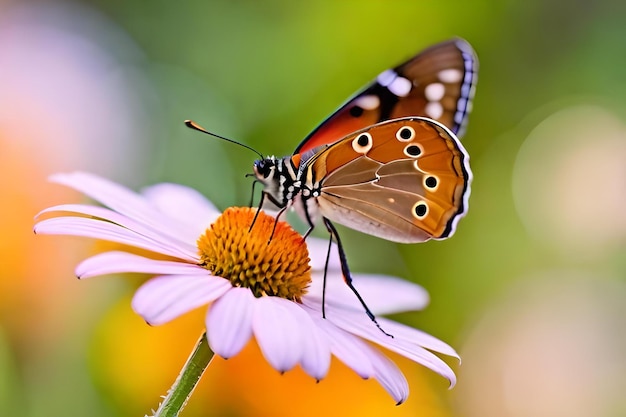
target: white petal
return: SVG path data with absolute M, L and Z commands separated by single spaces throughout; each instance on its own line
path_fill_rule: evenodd
M 255 310 L 253 320 L 253 331 L 262 352 L 267 361 L 280 372 L 284 372 L 293 368 L 301 359 L 304 348 L 304 339 L 301 333 L 305 331 L 296 320 L 291 308 L 299 308 L 290 301 L 277 297 L 265 296 L 257 299 L 255 303 Z
M 136 273 L 143 273 L 163 275 L 187 275 L 201 273 L 206 270 L 195 264 L 172 261 L 157 260 L 148 258 L 141 256 L 119 251 L 112 251 L 99 254 L 86 259 L 77 266 L 75 272 L 78 278 L 88 278 L 100 275 L 131 272 Z
M 204 233 L 206 228 L 216 220 L 220 214 L 219 210 L 199 192 L 191 188 L 177 184 L 167 183 L 163 183 L 148 187 L 142 190 L 141 193 L 149 202 L 161 212 L 172 218 L 174 218 L 188 226 L 190 232 L 191 238 L 195 240 L 200 234 Z
M 396 406 L 402 403 L 408 398 L 409 390 L 408 383 L 404 375 L 394 362 L 392 361 L 382 353 L 370 347 L 371 351 L 370 358 L 374 365 L 375 373 L 374 377 L 393 398 L 396 402 Z
M 388 349 L 404 356 L 426 367 L 443 376 L 450 381 L 451 387 L 455 385 L 456 381 L 456 376 L 450 367 L 442 360 L 431 352 L 418 345 L 414 342 L 410 342 L 400 337 L 390 337 L 381 332 L 369 319 L 365 314 L 348 313 L 340 310 L 327 308 L 326 312 L 327 318 L 339 327 L 347 331 L 363 338 L 374 342 Z M 381 325 L 384 330 L 388 331 L 383 324 L 390 324 L 386 321 L 382 321 Z
M 329 340 L 332 353 L 360 376 L 365 379 L 372 377 L 374 374 L 374 368 L 369 356 L 369 350 L 367 345 L 359 338 L 348 333 L 322 318 L 319 312 L 310 310 L 309 314 L 311 314 L 318 327 L 325 333 Z
M 379 323 L 386 331 L 394 336 L 394 338 L 418 345 L 432 351 L 460 359 L 459 355 L 451 346 L 437 338 L 425 332 L 397 322 L 383 318 L 378 318 Z
M 191 239 L 184 240 L 178 239 L 179 232 L 171 233 L 166 233 L 165 227 L 155 228 L 147 226 L 128 217 L 106 208 L 91 205 L 71 204 L 66 204 L 47 208 L 39 213 L 36 218 L 44 214 L 54 212 L 66 212 L 79 214 L 98 218 L 97 220 L 107 221 L 113 223 L 130 230 L 138 234 L 157 241 L 167 241 L 170 245 L 179 247 L 181 251 L 189 253 L 197 253 L 197 248 L 195 242 L 199 234 Z
M 72 173 L 62 173 L 53 175 L 49 178 L 53 182 L 65 185 L 79 191 L 93 199 L 114 210 L 131 217 L 141 218 L 146 215 L 154 211 L 140 195 L 121 185 L 97 175 L 85 172 L 74 172 Z
M 194 263 L 199 261 L 198 255 L 182 248 L 174 243 L 167 240 L 155 240 L 109 222 L 90 218 L 74 217 L 63 217 L 43 220 L 37 223 L 34 228 L 35 233 L 40 234 L 69 235 L 86 237 L 120 243 L 178 258 Z
M 240 352 L 250 339 L 252 335 L 252 320 L 254 308 L 255 297 L 249 289 L 235 287 L 223 295 L 212 304 L 207 313 L 206 319 L 207 335 L 210 347 L 215 353 L 224 358 L 229 358 L 234 356 Z
M 228 280 L 218 277 L 207 275 L 184 275 L 162 276 L 151 279 L 142 285 L 136 292 L 132 301 L 132 308 L 151 325 L 157 325 L 165 323 L 183 314 L 208 303 L 218 298 L 233 287 Z
M 296 320 L 303 330 L 302 334 L 304 347 L 301 365 L 304 371 L 319 381 L 325 377 L 329 369 L 331 356 L 330 344 L 327 335 L 321 331 L 308 313 L 302 308 L 291 309 L 293 312 Z M 294 304 L 297 308 L 299 305 Z
M 417 284 L 400 278 L 390 276 L 376 275 L 354 274 L 353 278 L 353 282 L 360 294 L 367 300 L 371 300 L 371 305 L 366 301 L 374 313 L 383 315 L 409 311 L 416 311 L 424 309 L 429 304 L 430 298 L 428 293 L 424 288 Z
M 51 181 L 68 186 L 77 190 L 117 212 L 131 218 L 136 221 L 151 227 L 157 230 L 162 230 L 166 233 L 175 233 L 180 227 L 180 222 L 161 213 L 148 203 L 148 201 L 140 195 L 123 186 L 98 176 L 83 172 L 75 172 L 66 174 L 57 174 L 50 177 Z M 184 239 L 183 235 L 177 238 Z
M 426 290 L 415 283 L 391 276 L 360 274 L 353 274 L 353 284 L 372 312 L 377 315 L 420 310 L 426 307 L 429 301 L 429 296 Z M 332 305 L 356 311 L 364 311 L 363 307 L 356 296 L 343 280 L 341 273 L 337 271 L 328 273 L 326 287 L 326 300 L 327 306 Z M 305 297 L 306 302 L 314 301 L 320 306 L 322 299 L 322 289 L 323 277 L 321 273 L 315 273 L 310 286 L 309 291 Z
M 379 343 L 382 346 L 388 349 L 404 356 L 428 368 L 442 376 L 448 380 L 452 389 L 456 383 L 456 375 L 449 365 L 431 352 L 425 349 L 399 341 L 395 342 Z

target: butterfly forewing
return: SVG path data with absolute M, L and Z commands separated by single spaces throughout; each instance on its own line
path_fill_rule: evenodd
M 349 135 L 337 143 L 321 151 L 306 164 L 309 178 L 321 178 L 321 195 L 316 199 L 321 213 L 326 218 L 373 235 L 398 242 L 412 243 L 448 237 L 453 234 L 459 218 L 465 214 L 471 178 L 467 153 L 453 133 L 443 125 L 426 118 L 414 117 L 383 122 Z
M 415 115 L 428 117 L 438 121 L 447 127 L 459 138 L 463 136 L 472 101 L 477 80 L 478 61 L 470 45 L 462 39 L 456 39 L 431 47 L 411 60 L 395 69 L 399 76 L 411 80 L 413 85 L 410 93 L 395 105 L 390 115 L 390 119 Z M 418 114 L 414 114 L 415 109 L 420 109 Z
M 392 119 L 413 116 L 429 117 L 440 122 L 460 137 L 463 133 L 470 110 L 476 82 L 478 61 L 470 45 L 462 39 L 454 39 L 428 48 L 410 60 L 395 68 L 385 71 L 379 75 L 377 79 L 343 105 L 307 137 L 296 149 L 296 153 L 302 153 L 322 145 L 331 144 L 349 134 L 377 123 Z

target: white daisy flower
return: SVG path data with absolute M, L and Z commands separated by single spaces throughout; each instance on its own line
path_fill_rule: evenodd
M 106 240 L 154 253 L 153 257 L 118 251 L 101 253 L 85 260 L 75 270 L 79 278 L 126 272 L 144 273 L 156 276 L 143 284 L 133 296 L 132 308 L 151 325 L 163 324 L 198 307 L 208 306 L 205 323 L 208 343 L 213 352 L 224 358 L 234 357 L 254 337 L 267 361 L 279 372 L 286 372 L 298 365 L 316 380 L 324 379 L 329 369 L 332 354 L 364 378 L 375 378 L 399 405 L 408 397 L 408 384 L 402 372 L 376 345 L 397 353 L 423 365 L 448 379 L 452 387 L 456 382 L 455 374 L 449 366 L 433 352 L 459 358 L 450 346 L 426 333 L 382 317 L 378 318 L 380 325 L 391 337 L 380 331 L 364 312 L 362 306 L 342 280 L 340 265 L 334 249 L 328 265 L 324 318 L 322 314 L 322 285 L 328 242 L 308 237 L 307 242 L 287 224 L 260 212 L 250 231 L 256 210 L 247 208 L 229 208 L 222 214 L 195 190 L 176 184 L 160 184 L 147 188 L 140 194 L 92 174 L 78 172 L 54 175 L 51 180 L 80 191 L 106 207 L 70 203 L 49 208 L 37 215 L 36 234 L 74 235 Z M 394 277 L 374 275 L 354 274 L 354 283 L 374 314 L 378 315 L 423 309 L 428 302 L 428 295 L 420 286 Z

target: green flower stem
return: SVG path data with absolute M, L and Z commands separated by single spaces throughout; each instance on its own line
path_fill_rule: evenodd
M 205 332 L 198 341 L 194 350 L 183 367 L 178 377 L 170 389 L 154 415 L 154 417 L 177 417 L 187 403 L 202 375 L 211 361 L 214 355 L 208 344 Z

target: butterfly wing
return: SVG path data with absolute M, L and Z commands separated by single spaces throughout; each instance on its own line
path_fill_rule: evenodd
M 352 134 L 319 152 L 306 163 L 307 180 L 314 189 L 315 178 L 320 179 L 320 194 L 316 200 L 320 214 L 333 221 L 369 234 L 397 242 L 416 243 L 431 239 L 443 239 L 452 235 L 460 218 L 466 213 L 470 190 L 471 174 L 468 155 L 454 134 L 442 124 L 426 118 L 414 117 L 398 119 L 380 123 Z
M 463 135 L 477 80 L 478 61 L 472 47 L 463 39 L 454 39 L 430 47 L 408 61 L 395 68 L 381 73 L 377 79 L 343 105 L 300 143 L 295 153 L 303 153 L 322 145 L 331 144 L 351 133 L 383 121 L 410 116 L 424 116 L 439 121 L 459 137 Z

